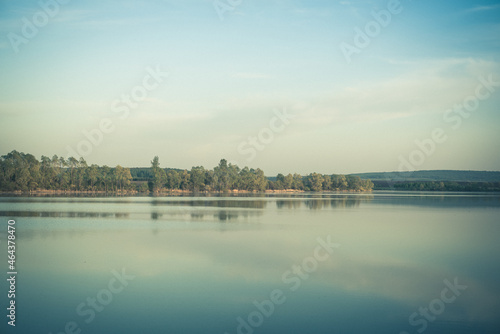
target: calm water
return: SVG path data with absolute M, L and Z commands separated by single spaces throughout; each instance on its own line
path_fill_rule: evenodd
M 375 192 L 371 194 L 310 194 L 251 197 L 0 197 L 0 267 L 3 277 L 7 277 L 7 219 L 16 220 L 16 264 L 18 272 L 16 286 L 16 328 L 7 325 L 7 282 L 4 278 L 0 285 L 1 333 L 127 333 L 178 333 L 195 334 L 274 333 L 500 333 L 500 194 L 464 194 Z

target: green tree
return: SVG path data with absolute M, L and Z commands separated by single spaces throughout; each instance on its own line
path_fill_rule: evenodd
M 240 172 L 239 174 L 239 178 L 238 189 L 249 191 L 255 190 L 256 182 L 256 176 L 253 170 L 251 171 L 248 167 L 244 167 Z
M 197 167 L 192 167 L 190 174 L 190 189 L 193 191 L 197 191 L 204 190 L 205 186 L 205 174 L 206 172 L 203 166 L 199 166 Z
M 88 168 L 87 172 L 87 176 L 89 183 L 89 189 L 94 190 L 95 190 L 95 185 L 99 178 L 100 171 L 98 165 L 94 164 L 93 164 Z
M 305 188 L 302 176 L 300 174 L 294 173 L 293 178 L 293 189 L 300 190 L 305 190 Z
M 181 173 L 180 177 L 181 177 L 180 189 L 183 190 L 188 190 L 190 185 L 190 178 L 189 174 L 187 170 L 185 170 Z
M 180 189 L 181 181 L 181 176 L 178 171 L 173 170 L 169 170 L 167 173 L 167 188 L 170 189 Z
M 205 174 L 205 190 L 210 191 L 214 191 L 215 189 L 215 178 L 214 171 L 212 170 L 207 170 Z
M 87 182 L 88 184 L 87 172 L 88 166 L 84 158 L 82 156 L 78 161 L 76 173 L 75 177 L 77 185 L 77 189 L 82 190 L 82 188 L 88 188 L 85 186 Z
M 58 189 L 57 175 L 57 171 L 53 166 L 52 161 L 49 157 L 45 156 L 41 156 L 40 173 L 40 186 L 45 189 Z
M 333 178 L 333 187 L 337 190 L 347 190 L 348 186 L 347 180 L 345 176 L 346 175 L 334 175 Z
M 308 175 L 306 183 L 308 188 L 312 191 L 322 191 L 323 189 L 323 177 L 321 174 L 317 173 L 312 173 Z
M 265 191 L 267 187 L 268 183 L 268 181 L 264 174 L 264 173 L 261 169 L 257 168 L 254 172 L 255 176 L 255 184 L 254 189 L 260 191 Z
M 107 192 L 112 189 L 113 173 L 111 168 L 105 165 L 101 168 L 101 174 L 100 172 L 98 181 L 102 186 L 104 191 Z
M 275 190 L 276 189 L 280 190 L 285 188 L 285 176 L 283 174 L 279 173 L 276 178 L 275 186 Z
M 229 174 L 229 168 L 227 164 L 227 160 L 225 159 L 221 159 L 219 165 L 214 168 L 214 179 L 216 183 L 215 185 L 215 189 L 219 191 L 227 191 L 229 188 L 230 175 Z
M 77 159 L 73 157 L 69 157 L 67 161 L 70 173 L 69 179 L 70 183 L 70 189 L 73 189 L 75 186 L 75 170 L 78 166 L 78 161 Z
M 38 187 L 41 179 L 40 168 L 40 163 L 33 155 L 29 154 L 21 154 L 29 174 L 28 179 L 28 190 L 36 190 Z
M 64 158 L 65 157 L 59 157 L 59 170 L 60 170 L 59 174 L 59 178 L 60 188 L 63 189 L 68 189 L 70 186 L 71 179 L 69 174 L 66 170 L 69 164 L 68 163 Z
M 122 166 L 118 165 L 115 168 L 114 172 L 115 176 L 116 186 L 118 188 L 122 191 L 128 187 L 132 178 L 130 171 L 128 168 L 123 168 Z
M 287 176 L 286 175 L 283 182 L 284 184 L 284 188 L 287 189 L 291 189 L 293 188 L 293 184 L 294 178 L 293 180 L 293 175 L 289 173 Z
M 323 184 L 322 186 L 323 190 L 327 191 L 332 190 L 332 186 L 333 182 L 331 176 L 327 175 L 323 175 Z
M 167 176 L 164 170 L 160 168 L 160 164 L 158 156 L 155 156 L 153 160 L 151 162 L 151 171 L 152 175 L 151 190 L 153 192 L 157 192 L 164 186 L 167 181 Z
M 229 163 L 228 168 L 228 174 L 229 178 L 228 183 L 228 189 L 234 189 L 238 187 L 239 180 L 239 176 L 240 168 L 236 165 Z

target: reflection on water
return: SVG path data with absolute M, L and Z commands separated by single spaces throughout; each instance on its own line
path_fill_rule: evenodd
M 153 199 L 151 202 L 152 205 L 157 206 L 178 206 L 201 207 L 207 207 L 230 208 L 252 208 L 261 209 L 266 207 L 267 202 L 264 200 L 206 200 L 201 200 L 197 199 L 191 200 L 174 201 L 166 199 L 162 200 L 157 199 Z
M 0 211 L 0 216 L 9 217 L 31 217 L 54 218 L 126 218 L 130 215 L 127 213 L 91 212 L 69 212 L 47 211 Z
M 60 333 L 68 321 L 75 321 L 84 333 L 175 333 L 210 334 L 237 333 L 238 317 L 246 319 L 257 310 L 255 303 L 268 300 L 271 292 L 279 288 L 287 299 L 252 333 L 309 333 L 313 334 L 346 333 L 417 333 L 421 326 L 413 326 L 408 319 L 416 311 L 419 322 L 426 321 L 425 333 L 498 333 L 500 301 L 499 234 L 500 195 L 496 194 L 461 194 L 375 192 L 370 194 L 332 193 L 215 197 L 38 197 L 34 198 L 0 197 L 1 244 L 7 237 L 5 222 L 9 219 L 16 219 L 17 261 L 19 268 L 18 322 L 16 333 Z M 110 271 L 122 269 L 135 277 L 123 292 L 115 295 L 93 322 L 88 323 L 76 311 L 77 306 L 106 288 L 112 276 Z M 436 307 L 446 280 L 455 281 L 468 287 L 430 321 L 418 313 L 420 308 Z M 310 266 L 320 237 L 342 245 L 311 270 Z M 6 297 L 1 297 L 0 308 L 6 309 Z M 1 292 L 8 290 L 4 279 L 0 285 Z
M 328 207 L 335 208 L 347 208 L 358 207 L 361 203 L 365 203 L 369 202 L 373 200 L 373 196 L 354 197 L 350 197 L 344 196 L 346 197 L 342 197 L 333 199 L 309 199 L 303 201 L 307 208 L 317 210 Z
M 131 197 L 125 198 L 42 198 L 38 197 L 30 198 L 3 198 L 3 207 L 18 205 L 26 208 L 23 204 L 34 203 L 39 204 L 40 210 L 0 210 L 0 216 L 9 217 L 73 218 L 132 219 L 144 218 L 148 216 L 153 220 L 162 220 L 189 219 L 193 221 L 204 220 L 235 221 L 240 217 L 245 218 L 262 215 L 262 211 L 268 207 L 275 207 L 279 209 L 298 209 L 302 207 L 313 210 L 319 210 L 329 208 L 346 208 L 358 206 L 362 203 L 367 203 L 373 200 L 373 195 L 354 196 L 337 194 L 326 197 L 314 197 L 310 195 L 289 195 L 284 198 L 267 197 L 263 195 L 259 198 L 249 197 L 229 198 L 225 199 L 213 198 L 200 199 L 195 197 L 190 199 L 184 198 L 154 197 L 138 198 Z M 100 205 L 107 209 L 113 204 L 121 212 L 98 212 L 88 211 L 78 212 L 70 211 L 73 206 L 78 208 L 79 204 L 91 204 L 95 207 Z M 52 207 L 59 209 L 59 211 L 48 211 Z M 194 207 L 196 211 L 191 212 Z
M 245 218 L 262 215 L 263 210 L 274 207 L 278 209 L 295 210 L 304 208 L 317 210 L 355 208 L 363 205 L 392 206 L 444 207 L 451 208 L 459 207 L 484 208 L 500 206 L 500 196 L 493 195 L 428 193 L 423 194 L 379 192 L 375 194 L 338 194 L 334 193 L 310 194 L 287 194 L 278 196 L 268 195 L 254 195 L 250 197 L 237 196 L 226 198 L 213 197 L 199 198 L 177 197 L 74 197 L 30 197 L 26 198 L 18 197 L 0 197 L 0 217 L 82 218 L 123 219 L 144 219 L 148 217 L 153 220 L 206 220 L 235 221 L 240 217 Z M 105 209 L 116 208 L 115 212 L 101 212 L 93 211 L 97 206 Z M 88 211 L 72 211 L 78 207 L 83 207 Z M 30 205 L 29 211 L 26 204 L 38 204 Z M 14 206 L 20 209 L 15 211 Z

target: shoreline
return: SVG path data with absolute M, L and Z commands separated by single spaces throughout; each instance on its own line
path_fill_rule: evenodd
M 279 190 L 275 189 L 267 189 L 264 191 L 258 191 L 240 190 L 236 189 L 224 191 L 197 191 L 176 189 L 164 190 L 153 192 L 140 192 L 136 190 L 106 191 L 98 190 L 100 191 L 78 190 L 57 190 L 37 189 L 39 190 L 23 191 L 19 190 L 13 191 L 0 191 L 0 195 L 29 195 L 27 196 L 47 195 L 107 195 L 111 196 L 116 195 L 137 195 L 150 196 L 173 195 L 191 195 L 202 194 L 206 195 L 213 194 L 229 194 L 233 195 L 242 194 L 287 194 L 310 193 L 310 191 L 291 189 L 283 189 Z M 340 192 L 343 193 L 371 193 L 373 190 L 336 190 L 334 191 L 321 191 L 316 193 Z

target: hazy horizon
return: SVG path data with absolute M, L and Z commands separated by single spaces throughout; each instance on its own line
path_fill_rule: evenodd
M 223 0 L 118 2 L 119 1 L 8 1 L 0 4 L 0 132 L 0 156 L 14 150 L 35 155 L 83 156 L 89 164 L 146 168 L 154 156 L 160 156 L 161 167 L 188 169 L 194 166 L 214 167 L 223 158 L 242 167 L 262 168 L 268 176 L 283 172 L 341 174 L 406 170 L 460 170 L 499 171 L 500 48 L 500 1 L 335 1 L 230 1 Z

